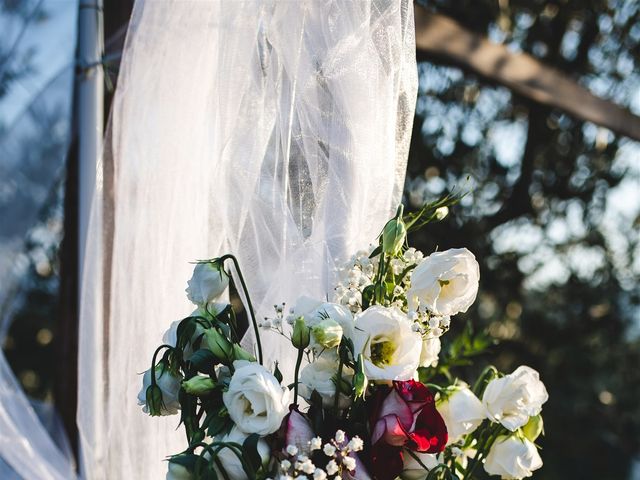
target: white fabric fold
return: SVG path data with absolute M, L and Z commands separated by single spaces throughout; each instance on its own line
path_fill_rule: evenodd
M 79 421 L 86 479 L 130 478 L 159 479 L 167 471 L 162 459 L 185 448 L 184 435 L 176 430 L 178 418 L 148 418 L 134 402 L 142 381 L 137 373 L 148 369 L 152 353 L 170 323 L 192 311 L 183 292 L 194 260 L 230 253 L 237 255 L 259 318 L 273 314 L 273 304 L 293 304 L 299 295 L 329 298 L 336 266 L 373 241 L 400 201 L 415 103 L 417 81 L 412 1 L 404 0 L 346 1 L 136 1 L 113 106 L 102 184 L 95 201 L 83 290 L 80 367 Z M 267 366 L 278 359 L 285 374 L 293 366 L 292 350 L 279 336 L 266 334 L 263 341 Z M 254 346 L 250 332 L 243 342 Z

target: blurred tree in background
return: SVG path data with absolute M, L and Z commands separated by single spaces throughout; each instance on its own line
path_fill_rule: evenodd
M 490 359 L 508 372 L 523 362 L 539 370 L 551 396 L 545 408 L 546 437 L 541 441 L 545 466 L 535 477 L 543 479 L 629 478 L 632 459 L 640 451 L 640 343 L 638 339 L 640 291 L 640 145 L 592 124 L 578 121 L 559 111 L 538 104 L 459 69 L 419 54 L 420 84 L 405 199 L 414 208 L 453 189 L 471 192 L 445 222 L 431 226 L 411 240 L 424 251 L 466 246 L 475 253 L 482 267 L 481 294 L 467 317 L 501 340 Z M 426 8 L 452 17 L 467 28 L 508 46 L 511 51 L 528 53 L 572 77 L 595 93 L 640 114 L 640 2 L 623 0 L 537 1 L 442 0 L 425 2 Z
M 55 337 L 59 316 L 60 261 L 58 257 L 63 231 L 64 167 L 70 134 L 71 91 L 74 66 L 68 63 L 74 51 L 65 52 L 65 46 L 74 45 L 73 30 L 61 33 L 72 38 L 65 42 L 57 42 L 58 38 L 41 38 L 55 28 L 62 28 L 76 21 L 65 13 L 75 13 L 76 6 L 69 2 L 50 5 L 38 0 L 0 0 L 0 142 L 0 267 L 2 287 L 0 291 L 0 339 L 5 339 L 2 348 L 16 375 L 29 395 L 38 400 L 51 400 L 57 359 Z M 51 44 L 49 49 L 41 47 L 46 42 Z

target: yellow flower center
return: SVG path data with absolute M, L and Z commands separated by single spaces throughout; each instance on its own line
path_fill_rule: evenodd
M 371 344 L 371 362 L 378 367 L 383 367 L 391 363 L 397 347 L 393 342 L 382 336 L 373 337 Z

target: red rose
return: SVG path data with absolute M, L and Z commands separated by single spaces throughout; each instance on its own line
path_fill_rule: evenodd
M 444 421 L 436 409 L 433 395 L 422 383 L 411 380 L 409 381 L 394 382 L 394 387 L 382 401 L 379 410 L 373 419 L 371 440 L 372 446 L 372 461 L 374 473 L 379 480 L 391 480 L 397 477 L 402 471 L 403 459 L 403 447 L 421 453 L 439 453 L 445 448 L 448 438 L 447 430 Z

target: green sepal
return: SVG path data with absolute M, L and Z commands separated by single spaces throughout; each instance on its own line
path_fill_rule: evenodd
M 540 435 L 544 433 L 544 424 L 543 419 L 541 414 L 530 417 L 527 423 L 522 428 L 522 432 L 525 437 L 530 441 L 535 442 Z

